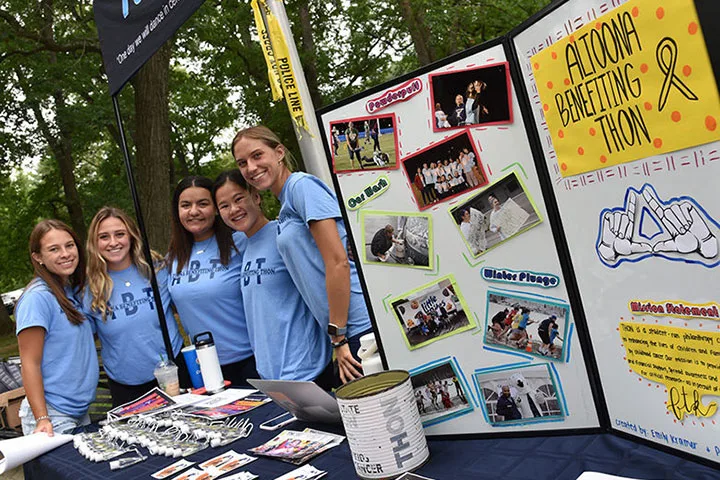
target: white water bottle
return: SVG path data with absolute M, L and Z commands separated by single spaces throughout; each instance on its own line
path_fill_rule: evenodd
M 211 332 L 207 331 L 195 335 L 193 339 L 199 363 L 204 385 L 208 394 L 213 394 L 221 391 L 225 389 L 224 380 L 215 345 Z
M 367 375 L 380 372 L 384 370 L 381 358 L 377 349 L 376 341 L 373 332 L 360 337 L 360 348 L 358 351 L 358 357 L 360 357 L 364 376 Z

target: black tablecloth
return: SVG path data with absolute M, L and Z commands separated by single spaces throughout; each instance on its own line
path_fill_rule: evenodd
M 669 479 L 698 480 L 720 480 L 720 471 L 608 434 L 545 437 L 471 440 L 429 440 L 430 460 L 416 473 L 436 479 L 549 480 L 575 480 L 583 471 L 595 471 L 647 480 Z M 25 464 L 26 479 L 76 480 L 81 479 L 120 479 L 149 478 L 151 474 L 179 460 L 165 457 L 151 456 L 145 461 L 121 470 L 111 471 L 107 462 L 93 463 L 80 456 L 70 443 Z M 278 433 L 259 430 L 258 425 L 283 411 L 271 402 L 249 413 L 255 426 L 250 436 L 224 447 L 206 449 L 186 459 L 199 463 L 231 449 L 241 453 L 270 439 Z M 328 471 L 328 478 L 351 479 L 356 477 L 348 445 L 346 440 L 341 446 L 331 449 L 308 462 L 319 469 Z M 273 479 L 298 467 L 284 462 L 261 457 L 237 471 L 246 470 L 258 475 L 262 479 Z M 296 422 L 284 428 L 300 431 L 307 426 L 330 432 L 343 434 L 341 426 L 311 425 Z

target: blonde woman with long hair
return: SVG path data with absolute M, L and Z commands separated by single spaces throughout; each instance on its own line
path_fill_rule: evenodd
M 151 267 L 144 258 L 142 252 L 143 246 L 139 230 L 133 219 L 120 209 L 106 206 L 99 210 L 90 223 L 87 243 L 88 261 L 87 274 L 88 286 L 84 301 L 84 310 L 94 324 L 102 346 L 101 354 L 114 407 L 129 402 L 157 386 L 153 372 L 161 354 L 166 354 L 165 347 L 150 281 Z M 182 379 L 186 377 L 184 362 L 179 353 L 183 342 L 172 313 L 170 297 L 167 288 L 167 268 L 157 268 L 156 274 L 175 361 L 179 365 Z
M 29 240 L 30 259 L 34 270 L 34 277 L 24 290 L 15 310 L 16 328 L 26 397 L 19 407 L 23 433 L 27 435 L 38 432 L 53 433 L 70 433 L 76 427 L 89 424 L 88 408 L 95 396 L 98 380 L 98 364 L 91 325 L 81 313 L 78 298 L 85 284 L 85 257 L 77 236 L 66 224 L 57 220 L 43 220 L 34 227 Z

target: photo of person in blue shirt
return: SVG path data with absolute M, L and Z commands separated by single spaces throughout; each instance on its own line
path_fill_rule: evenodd
M 256 126 L 239 131 L 233 140 L 231 150 L 239 170 L 250 185 L 259 191 L 269 190 L 280 200 L 281 206 L 278 221 L 277 247 L 289 273 L 314 317 L 328 329 L 337 359 L 339 380 L 344 383 L 361 376 L 361 365 L 357 356 L 360 336 L 373 331 L 354 262 L 347 255 L 347 230 L 334 192 L 318 178 L 302 172 L 292 172 L 293 157 L 274 132 L 263 126 Z
M 212 197 L 212 181 L 206 177 L 190 176 L 180 181 L 175 189 L 172 202 L 172 228 L 170 245 L 167 259 L 169 270 L 167 280 L 169 293 L 185 330 L 192 341 L 195 335 L 208 331 L 212 333 L 224 379 L 230 381 L 233 386 L 248 386 L 246 378 L 258 378 L 248 334 L 241 289 L 242 254 L 247 240 L 243 233 L 233 234 L 217 214 Z
M 221 173 L 216 180 L 213 192 L 218 211 L 227 226 L 246 235 L 248 240 L 243 257 L 242 281 L 241 286 L 248 332 L 255 357 L 258 372 L 263 379 L 302 380 L 314 381 L 327 390 L 333 386 L 333 369 L 331 361 L 331 347 L 328 341 L 325 325 L 315 319 L 294 283 L 277 247 L 278 226 L 276 221 L 269 221 L 262 211 L 260 195 L 253 187 L 249 186 L 239 171 L 235 169 Z
M 90 424 L 88 409 L 95 396 L 99 376 L 98 363 L 91 324 L 82 314 L 77 297 L 85 286 L 85 255 L 76 234 L 63 222 L 56 220 L 43 220 L 35 226 L 30 236 L 29 247 L 34 276 L 18 301 L 15 312 L 17 336 L 26 398 L 21 403 L 19 414 L 24 435 L 40 432 L 53 433 L 69 433 L 77 427 Z
M 122 210 L 111 207 L 104 207 L 99 210 L 90 223 L 87 242 L 88 262 L 87 275 L 88 287 L 83 299 L 84 314 L 92 321 L 102 346 L 101 353 L 104 368 L 107 374 L 113 408 L 124 404 L 146 393 L 157 386 L 153 371 L 162 354 L 166 353 L 150 280 L 150 267 L 142 255 L 143 246 L 140 232 L 135 222 Z M 183 341 L 173 315 L 167 285 L 167 268 L 158 268 L 156 274 L 166 323 L 176 363 L 185 378 L 184 387 L 189 384 L 181 351 Z M 163 260 L 159 254 L 155 254 L 158 261 Z

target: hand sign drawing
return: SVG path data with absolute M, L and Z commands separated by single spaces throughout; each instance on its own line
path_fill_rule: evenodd
M 719 264 L 718 254 L 720 250 L 716 236 L 720 230 L 720 225 L 692 198 L 687 196 L 661 201 L 651 185 L 645 183 L 640 190 L 628 188 L 623 207 L 604 209 L 600 214 L 600 227 L 596 245 L 596 249 L 601 261 L 606 265 L 613 268 L 625 261 L 635 262 L 653 256 L 675 261 L 684 261 L 690 263 L 698 263 L 708 267 L 713 267 Z M 654 218 L 661 232 L 649 238 L 643 234 L 643 218 L 635 232 L 638 220 L 638 203 L 645 214 Z
M 606 260 L 612 262 L 619 256 L 625 256 L 638 253 L 646 253 L 654 251 L 648 243 L 633 241 L 635 219 L 636 213 L 636 193 L 630 190 L 627 201 L 627 207 L 625 211 L 607 212 L 603 215 L 601 237 L 597 249 L 599 254 Z
M 643 196 L 650 207 L 654 212 L 671 238 L 656 243 L 653 248 L 653 252 L 677 252 L 683 254 L 697 252 L 705 258 L 714 258 L 718 252 L 718 245 L 717 240 L 699 214 L 696 208 L 689 201 L 684 201 L 663 207 L 653 191 L 646 188 L 643 192 Z

